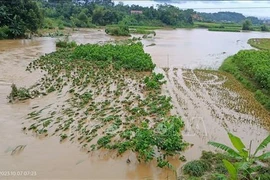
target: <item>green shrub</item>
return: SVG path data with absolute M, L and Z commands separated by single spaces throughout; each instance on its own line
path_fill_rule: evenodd
M 16 88 L 18 87 L 14 84 L 12 84 L 11 87 L 12 89 L 10 95 L 6 98 L 8 98 L 10 102 L 12 102 L 16 100 L 25 100 L 31 98 L 31 96 L 28 89 L 24 88 Z
M 106 34 L 108 34 L 114 36 L 130 36 L 129 27 L 127 26 L 118 26 L 116 27 L 107 27 L 105 30 Z
M 65 25 L 61 24 L 58 26 L 59 30 L 64 30 L 64 26 Z
M 109 44 L 101 45 L 93 44 L 81 45 L 75 48 L 75 49 L 72 56 L 73 59 L 84 59 L 88 61 L 91 61 L 100 62 L 100 64 L 112 63 L 114 68 L 118 70 L 122 68 L 127 70 L 146 71 L 150 70 L 151 71 L 153 70 L 155 66 L 152 61 L 150 55 L 144 52 L 142 43 L 133 43 L 129 45 L 115 45 Z
M 211 164 L 204 160 L 193 160 L 195 161 L 188 162 L 188 163 L 184 165 L 183 170 L 184 174 L 187 174 L 191 176 L 201 177 L 202 175 L 211 168 Z
M 150 76 L 148 76 L 144 79 L 144 83 L 146 84 L 147 89 L 156 89 L 160 88 L 161 85 L 167 82 L 162 79 L 164 79 L 164 75 L 159 73 L 158 74 L 154 73 Z
M 7 39 L 9 35 L 9 28 L 6 26 L 2 26 L 4 27 L 0 27 L 0 39 Z
M 207 30 L 212 31 L 228 32 L 240 32 L 240 29 L 238 28 L 210 28 Z
M 74 41 L 69 42 L 66 40 L 58 40 L 56 43 L 56 47 L 65 48 L 72 48 L 77 46 L 76 42 Z

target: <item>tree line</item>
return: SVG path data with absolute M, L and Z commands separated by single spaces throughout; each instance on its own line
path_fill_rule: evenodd
M 150 26 L 169 26 L 184 27 L 193 25 L 193 20 L 192 16 L 196 13 L 192 10 L 182 10 L 176 7 L 169 5 L 160 5 L 156 8 L 152 7 L 144 7 L 137 5 L 128 6 L 121 3 L 115 5 L 111 0 L 95 0 L 90 2 L 88 1 L 83 5 L 75 3 L 70 0 L 49 0 L 48 2 L 41 0 L 34 1 L 32 0 L 12 0 L 14 1 L 3 0 L 0 9 L 0 38 L 15 38 L 24 36 L 27 32 L 32 33 L 36 32 L 39 28 L 51 28 L 67 26 L 68 27 L 84 27 L 103 26 L 115 24 L 119 24 L 129 26 L 141 26 L 145 25 Z M 133 10 L 136 13 L 132 13 Z
M 161 4 L 156 7 L 144 7 L 137 5 L 125 5 L 121 2 L 116 4 L 110 0 L 88 0 L 84 1 L 84 4 L 76 3 L 71 0 L 49 0 L 48 2 L 44 0 L 15 0 L 11 1 L 7 0 L 1 0 L 0 13 L 0 39 L 11 38 L 18 38 L 23 37 L 28 33 L 35 33 L 40 28 L 45 28 L 52 29 L 57 28 L 62 29 L 65 27 L 73 27 L 89 28 L 97 26 L 115 25 L 128 26 L 156 26 L 189 27 L 193 27 L 194 20 L 198 21 L 227 22 L 231 22 L 238 23 L 242 22 L 246 19 L 248 19 L 244 25 L 243 29 L 248 30 L 252 30 L 250 22 L 254 24 L 262 23 L 257 19 L 259 18 L 251 17 L 246 18 L 241 14 L 228 12 L 212 13 L 197 13 L 192 9 L 182 10 L 174 6 L 166 4 Z M 264 30 L 268 30 L 266 26 L 261 29 Z

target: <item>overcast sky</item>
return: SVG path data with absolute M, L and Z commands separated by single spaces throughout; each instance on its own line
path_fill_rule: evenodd
M 251 1 L 220 1 L 197 1 L 191 0 L 187 1 L 177 0 L 179 1 L 175 0 L 173 1 L 178 3 L 171 3 L 172 5 L 185 9 L 190 8 L 194 9 L 199 12 L 210 12 L 229 11 L 236 12 L 244 14 L 246 16 L 268 17 L 270 17 L 270 1 L 259 1 L 255 0 Z M 127 5 L 136 4 L 143 6 L 149 6 L 153 5 L 154 6 L 161 2 L 153 1 L 140 0 L 136 1 L 126 0 L 120 0 L 125 4 L 129 4 Z M 115 1 L 116 3 L 120 1 Z

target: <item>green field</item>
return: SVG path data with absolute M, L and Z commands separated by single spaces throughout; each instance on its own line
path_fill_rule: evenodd
M 253 39 L 249 39 L 248 42 L 251 46 L 259 49 L 266 50 L 270 50 L 270 38 L 251 38 Z
M 270 110 L 270 51 L 260 50 L 261 51 L 253 50 L 243 50 L 225 60 L 219 70 L 231 73 L 238 80 L 248 89 L 254 93 L 254 97 L 268 110 Z

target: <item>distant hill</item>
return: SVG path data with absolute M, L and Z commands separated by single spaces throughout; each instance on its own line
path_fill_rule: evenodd
M 247 19 L 251 20 L 252 24 L 262 24 L 262 21 L 260 20 L 256 17 L 251 16 L 247 17 L 240 13 L 232 12 L 227 12 L 209 13 L 198 13 L 200 12 L 196 13 L 200 16 L 203 21 L 220 22 L 228 22 L 237 23 L 241 23 L 246 19 Z

